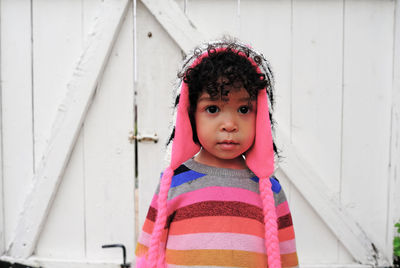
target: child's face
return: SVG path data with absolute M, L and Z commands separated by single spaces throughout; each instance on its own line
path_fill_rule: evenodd
M 194 115 L 195 119 L 198 138 L 202 147 L 202 150 L 197 158 L 201 162 L 212 166 L 234 168 L 243 168 L 244 166 L 242 155 L 252 146 L 255 137 L 256 115 L 256 100 L 251 100 L 248 92 L 243 88 L 230 90 L 227 96 L 223 96 L 221 100 L 219 96 L 215 99 L 211 99 L 209 93 L 203 92 L 199 97 L 196 110 Z

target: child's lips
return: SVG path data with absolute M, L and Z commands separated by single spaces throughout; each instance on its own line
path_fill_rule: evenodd
M 239 145 L 240 144 L 232 140 L 225 140 L 217 143 L 220 147 L 221 149 L 226 150 L 231 150 L 235 148 L 235 147 Z

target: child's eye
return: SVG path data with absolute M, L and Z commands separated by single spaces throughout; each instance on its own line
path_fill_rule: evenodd
M 210 106 L 205 109 L 208 113 L 213 114 L 219 111 L 219 108 L 216 106 Z
M 250 107 L 248 106 L 242 106 L 238 109 L 239 113 L 246 114 L 250 112 Z

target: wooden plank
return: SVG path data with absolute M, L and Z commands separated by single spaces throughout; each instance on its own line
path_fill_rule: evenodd
M 0 85 L 0 115 L 1 113 L 0 120 L 0 193 L 4 193 L 3 188 L 3 179 L 4 181 L 3 174 L 3 133 L 2 135 L 3 129 L 3 121 L 2 117 L 3 111 L 2 105 L 3 107 L 3 100 L 2 95 L 3 95 L 2 91 L 3 91 L 2 85 Z M 0 200 L 0 231 L 1 229 L 0 236 L 0 255 L 3 255 L 5 248 L 4 225 L 4 199 L 3 194 L 2 194 Z M 2 80 L 2 55 L 1 44 L 0 47 L 0 80 Z M 0 41 L 2 37 L 2 36 L 3 28 L 2 30 L 3 23 L 4 22 L 0 21 Z M 2 4 L 0 1 L 0 18 L 3 18 L 2 14 L 3 10 L 2 8 Z
M 47 145 L 51 134 L 52 122 L 56 113 L 58 106 L 63 100 L 65 93 L 60 85 L 66 85 L 71 77 L 71 71 L 76 65 L 77 56 L 81 53 L 82 49 L 81 6 L 80 2 L 72 2 L 64 1 L 57 3 L 52 1 L 40 0 L 34 0 L 32 3 L 32 44 L 33 104 L 34 152 L 34 164 L 36 170 Z M 48 38 L 50 34 L 53 38 Z
M 124 21 L 101 80 L 96 91 L 96 97 L 91 109 L 86 118 L 83 130 L 85 134 L 83 138 L 85 150 L 83 158 L 85 169 L 85 190 L 86 258 L 106 262 L 118 259 L 122 260 L 121 249 L 103 249 L 100 245 L 116 243 L 125 245 L 129 261 L 133 260 L 135 247 L 134 239 L 135 235 L 134 222 L 135 217 L 134 212 L 135 203 L 134 198 L 134 179 L 135 175 L 134 168 L 134 145 L 128 141 L 129 132 L 134 129 L 134 114 L 133 63 L 133 50 L 132 11 L 129 6 Z
M 342 177 L 340 201 L 347 210 L 360 225 L 382 256 L 382 259 L 392 259 L 391 252 L 385 251 L 386 247 L 388 207 L 389 160 L 390 148 L 390 119 L 392 102 L 391 98 L 393 83 L 393 46 L 394 2 L 389 0 L 350 0 L 345 1 L 344 38 L 343 121 L 342 140 Z
M 12 233 L 18 221 L 18 212 L 23 205 L 24 197 L 22 193 L 28 191 L 34 170 L 33 121 L 32 92 L 32 53 L 31 30 L 31 1 L 27 0 L 20 1 L 4 0 L 1 4 L 0 24 L 1 30 L 1 87 L 2 147 L 2 187 L 2 204 L 1 209 L 3 214 L 1 219 L 5 221 L 1 229 L 1 235 L 5 245 L 0 242 L 2 253 L 10 243 L 12 238 Z
M 355 264 L 331 264 L 320 263 L 316 264 L 303 264 L 302 263 L 301 268 L 371 268 L 371 265 Z M 387 267 L 383 266 L 373 266 L 376 268 L 380 267 L 385 268 Z
M 85 240 L 86 236 L 85 193 L 85 176 L 84 172 L 85 168 L 83 159 L 84 155 L 83 130 L 81 132 L 72 153 L 69 161 L 53 201 L 47 217 L 45 221 L 36 246 L 35 251 L 35 256 L 50 256 L 53 258 L 74 258 L 76 259 L 85 257 L 86 245 Z
M 326 185 L 335 192 L 340 192 L 340 183 L 338 179 L 340 175 L 341 116 L 342 87 L 343 25 L 343 3 L 339 1 L 326 1 L 322 2 L 313 0 L 294 0 L 293 5 L 293 41 L 292 108 L 293 112 L 291 130 L 292 128 L 291 140 L 301 152 L 303 157 L 313 164 L 315 170 L 321 177 Z M 327 32 L 321 29 L 330 29 Z
M 85 261 L 83 261 L 79 259 L 77 260 L 73 260 L 67 259 L 63 260 L 47 259 L 49 260 L 44 259 L 40 259 L 36 261 L 39 263 L 40 267 L 62 268 L 83 268 L 81 267 L 90 268 L 120 268 L 123 261 L 117 260 L 113 262 L 95 261 L 97 260 L 89 261 L 91 260 Z
M 347 209 L 343 206 L 340 203 L 338 194 L 328 188 L 318 174 L 314 171 L 312 166 L 304 160 L 297 150 L 295 146 L 291 144 L 289 139 L 285 133 L 278 131 L 277 135 L 280 137 L 281 143 L 286 145 L 284 149 L 286 156 L 286 160 L 281 162 L 282 171 L 291 179 L 291 181 L 309 203 L 324 221 L 327 225 L 352 255 L 356 261 L 365 264 L 374 265 L 376 261 L 385 262 L 381 259 L 377 260 L 372 257 L 376 255 L 370 240 L 360 227 L 346 211 Z
M 1 229 L 0 238 L 0 256 L 1 254 L 2 256 L 5 251 L 5 239 L 4 232 L 5 228 L 4 221 L 4 201 L 3 196 L 2 194 L 0 201 L 0 210 L 1 208 L 0 215 L 0 231 Z M 0 118 L 0 192 L 4 194 L 3 187 L 3 179 L 4 181 L 3 174 L 3 144 L 2 133 L 3 129 L 2 116 Z M 0 112 L 2 115 L 2 89 L 0 86 Z M 0 75 L 0 80 L 1 78 L 1 74 Z M 1 11 L 1 7 L 0 5 L 0 9 Z M 1 35 L 1 31 L 0 29 L 0 33 Z M 1 68 L 0 71 L 1 72 Z
M 137 49 L 139 52 L 137 58 L 137 79 L 135 101 L 137 108 L 137 126 L 139 134 L 144 135 L 152 135 L 157 134 L 160 140 L 156 143 L 152 142 L 138 142 L 138 183 L 139 191 L 138 195 L 139 211 L 139 228 L 142 228 L 150 203 L 155 191 L 161 173 L 167 164 L 165 160 L 166 149 L 165 145 L 170 134 L 170 128 L 173 117 L 173 86 L 178 68 L 182 58 L 181 50 L 143 4 L 137 1 Z M 160 44 L 163 44 L 162 49 L 160 49 Z
M 36 261 L 29 259 L 20 259 L 18 260 L 14 258 L 9 256 L 3 255 L 4 256 L 0 256 L 0 261 L 6 262 L 14 264 L 15 263 L 32 267 L 37 267 L 39 268 L 40 266 Z
M 90 268 L 120 268 L 122 263 L 122 253 L 120 252 L 120 259 L 115 259 L 111 261 L 105 261 L 89 259 L 81 260 L 83 259 L 69 259 L 63 258 L 59 259 L 51 258 L 35 257 L 31 257 L 25 260 L 18 260 L 8 256 L 1 256 L 0 260 L 11 263 L 17 263 L 21 265 L 24 265 L 32 267 L 36 267 L 40 268 L 40 267 L 63 268 L 83 268 L 81 267 Z
M 26 258 L 31 255 L 33 251 L 59 184 L 79 133 L 80 128 L 88 110 L 100 77 L 102 73 L 117 35 L 128 6 L 128 0 L 119 1 L 105 1 L 102 7 L 101 14 L 95 22 L 90 34 L 90 38 L 73 72 L 72 77 L 65 88 L 66 95 L 59 107 L 55 118 L 53 122 L 52 133 L 44 154 L 40 160 L 36 173 L 32 180 L 31 187 L 21 211 L 17 227 L 14 233 L 14 238 L 8 249 L 7 254 L 16 258 Z
M 393 252 L 393 237 L 397 234 L 394 228 L 394 224 L 400 221 L 400 196 L 398 192 L 400 188 L 400 5 L 399 1 L 396 1 L 395 8 L 394 40 L 393 66 L 393 78 L 392 99 L 390 145 L 390 155 L 389 176 L 388 193 L 390 197 L 389 202 L 389 208 L 387 230 L 387 252 Z
M 165 29 L 173 40 L 177 43 L 182 50 L 186 52 L 192 49 L 199 44 L 205 41 L 205 37 L 188 18 L 178 5 L 174 0 L 141 0 L 141 1 Z
M 136 101 L 137 89 L 137 4 L 138 6 L 137 0 L 133 0 L 132 6 L 133 28 L 133 85 L 134 95 L 133 102 L 134 108 L 133 106 L 134 114 L 134 128 L 131 134 L 135 134 L 135 130 L 137 130 L 137 105 Z M 134 210 L 135 212 L 135 221 L 134 228 L 135 235 L 134 239 L 136 245 L 141 231 L 142 226 L 139 225 L 139 197 L 138 180 L 138 176 L 137 172 L 138 168 L 138 153 L 137 155 L 138 149 L 137 142 L 132 141 L 135 147 L 135 160 L 134 164 L 135 172 L 134 178 L 135 182 L 134 198 L 135 206 Z
M 241 32 L 240 6 L 237 0 L 222 0 L 218 1 L 206 0 L 200 1 L 191 1 L 187 7 L 186 12 L 187 15 L 199 31 L 207 34 L 207 41 L 211 39 L 219 39 L 226 34 L 233 36 L 240 37 Z
M 110 261 L 105 261 L 93 259 L 88 259 L 84 260 L 78 259 L 64 259 L 42 258 L 30 258 L 40 265 L 39 267 L 63 268 L 83 268 L 81 267 L 90 268 L 120 268 L 122 263 L 122 253 L 118 252 L 120 256 L 119 257 Z
M 32 68 L 34 76 L 33 83 L 34 101 L 33 105 L 34 109 L 35 159 L 40 159 L 46 146 L 54 114 L 65 94 L 64 88 L 59 85 L 66 85 L 71 77 L 71 72 L 76 64 L 76 58 L 83 50 L 82 11 L 82 3 L 78 1 L 64 1 L 58 2 L 42 0 L 34 0 L 32 6 L 33 55 L 34 55 Z M 39 237 L 34 253 L 38 255 L 66 258 L 78 258 L 84 256 L 84 203 L 83 199 L 84 169 L 82 161 L 83 155 L 83 143 L 78 139 L 72 153 L 48 214 Z M 79 136 L 83 135 L 80 131 Z
M 314 171 L 328 188 L 335 193 L 340 192 L 341 138 L 342 69 L 343 41 L 343 2 L 338 1 L 293 0 L 292 13 L 292 60 L 291 129 L 291 141 L 297 148 L 302 158 L 313 164 Z M 345 250 L 342 245 L 321 218 L 309 207 L 307 209 L 303 196 L 298 192 L 294 191 L 292 195 L 294 207 L 294 216 L 298 215 L 296 225 L 309 227 L 298 234 L 297 241 L 302 242 L 303 258 L 311 260 L 316 263 L 334 263 L 343 262 L 350 263 L 354 261 L 348 253 L 344 260 L 339 260 L 339 250 Z M 310 232 L 318 230 L 318 236 L 309 236 Z M 315 247 L 315 245 L 323 243 L 324 247 Z M 286 156 L 286 152 L 284 149 L 281 155 Z M 297 180 L 296 176 L 290 179 Z

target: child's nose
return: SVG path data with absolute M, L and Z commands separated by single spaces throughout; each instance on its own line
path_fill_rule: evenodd
M 237 131 L 237 125 L 234 119 L 235 118 L 230 117 L 226 117 L 221 126 L 221 130 L 224 131 L 229 132 L 233 132 Z

